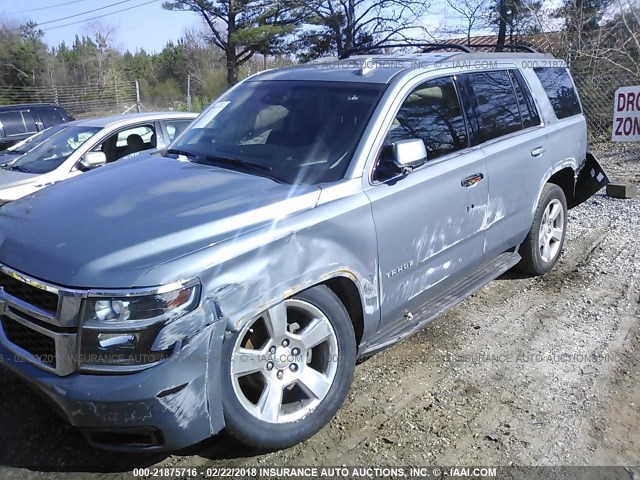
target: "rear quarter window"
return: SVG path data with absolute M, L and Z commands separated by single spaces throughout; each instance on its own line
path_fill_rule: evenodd
M 566 68 L 558 67 L 537 67 L 534 71 L 542 85 L 558 119 L 561 119 L 580 114 L 581 112 L 581 106 L 570 76 Z
M 38 113 L 43 123 L 45 128 L 49 128 L 50 127 L 64 122 L 63 116 L 61 114 L 57 109 L 51 108 L 41 108 Z
M 493 71 L 467 74 L 475 99 L 475 115 L 479 118 L 481 127 L 480 136 L 480 141 L 486 141 L 506 135 L 521 130 L 523 127 L 517 98 L 507 71 Z

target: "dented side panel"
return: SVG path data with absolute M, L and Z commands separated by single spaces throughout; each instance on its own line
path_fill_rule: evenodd
M 273 221 L 269 226 L 201 250 L 191 255 L 154 267 L 139 279 L 140 284 L 164 284 L 194 275 L 200 278 L 209 308 L 215 310 L 217 316 L 225 320 L 228 330 L 237 331 L 250 319 L 276 303 L 302 290 L 336 276 L 346 277 L 356 285 L 360 293 L 364 318 L 364 337 L 376 329 L 379 319 L 376 236 L 369 202 L 365 194 L 358 191 L 361 183 L 357 180 L 343 182 L 323 189 L 317 206 L 301 215 L 294 215 Z M 189 335 L 194 325 L 185 320 L 181 326 L 170 325 L 171 335 L 174 340 L 181 335 Z

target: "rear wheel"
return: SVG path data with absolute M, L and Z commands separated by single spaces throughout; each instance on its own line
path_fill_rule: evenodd
M 534 218 L 533 224 L 519 252 L 523 258 L 518 267 L 521 271 L 535 275 L 544 274 L 551 270 L 557 261 L 563 246 L 565 236 L 567 205 L 563 190 L 555 184 L 546 184 L 541 194 Z
M 278 304 L 251 321 L 239 332 L 224 341 L 225 358 L 229 358 L 223 377 L 223 405 L 227 430 L 241 442 L 259 448 L 271 450 L 289 447 L 310 437 L 330 421 L 342 404 L 351 385 L 356 357 L 355 338 L 351 321 L 343 305 L 334 293 L 326 286 L 316 286 Z

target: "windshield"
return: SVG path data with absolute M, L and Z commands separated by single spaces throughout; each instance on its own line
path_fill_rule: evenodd
M 5 167 L 12 170 L 16 170 L 27 173 L 33 173 L 42 174 L 50 172 L 58 167 L 74 152 L 85 142 L 102 129 L 98 127 L 92 127 L 72 126 L 70 127 L 62 128 L 55 132 L 45 141 L 37 145 L 24 155 Z
M 248 81 L 231 90 L 205 111 L 171 146 L 170 152 L 186 154 L 191 161 L 207 163 L 269 177 L 288 183 L 320 183 L 336 181 L 343 177 L 362 134 L 386 85 L 338 82 L 292 81 Z
M 23 154 L 34 148 L 36 146 L 62 130 L 68 128 L 68 125 L 61 124 L 46 129 L 29 137 L 1 152 L 1 154 L 7 154 L 12 155 L 19 154 Z

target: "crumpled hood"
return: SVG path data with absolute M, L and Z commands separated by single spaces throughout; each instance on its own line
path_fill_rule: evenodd
M 0 262 L 39 279 L 65 286 L 84 288 L 125 288 L 133 286 L 138 278 L 152 267 L 226 240 L 234 236 L 270 224 L 273 220 L 314 207 L 320 194 L 320 187 L 280 184 L 270 179 L 209 166 L 160 157 L 148 157 L 109 165 L 60 183 L 0 208 Z

